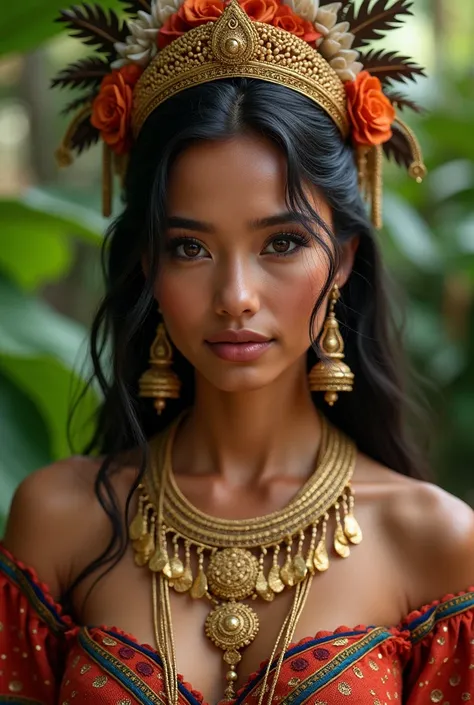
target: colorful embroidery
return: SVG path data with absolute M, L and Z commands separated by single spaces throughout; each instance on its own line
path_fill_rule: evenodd
M 16 585 L 22 594 L 26 597 L 32 608 L 55 634 L 63 633 L 68 626 L 54 607 L 48 601 L 43 592 L 37 584 L 31 580 L 26 570 L 23 570 L 15 563 L 2 551 L 0 551 L 0 569 L 11 582 Z
M 414 644 L 425 638 L 428 633 L 441 621 L 456 616 L 473 608 L 474 606 L 474 592 L 469 592 L 457 597 L 455 597 L 443 603 L 434 606 L 418 618 L 406 626 L 411 631 L 411 639 Z

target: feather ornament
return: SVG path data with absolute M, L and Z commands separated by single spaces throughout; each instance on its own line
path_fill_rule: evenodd
M 413 14 L 411 10 L 412 4 L 412 0 L 398 0 L 394 3 L 390 0 L 377 0 L 373 5 L 371 0 L 364 0 L 357 11 L 354 4 L 349 5 L 343 18 L 350 23 L 351 31 L 355 36 L 354 47 L 360 47 L 365 46 L 372 41 L 380 39 L 389 31 L 397 28 L 403 24 L 403 18 Z
M 424 69 L 407 57 L 400 55 L 395 51 L 388 52 L 384 50 L 370 50 L 367 54 L 360 56 L 364 66 L 363 68 L 379 78 L 382 83 L 386 85 L 393 81 L 406 82 L 410 80 L 415 81 L 417 76 L 426 76 Z
M 52 80 L 51 85 L 52 88 L 58 87 L 63 88 L 92 88 L 100 85 L 102 80 L 110 71 L 110 66 L 108 62 L 98 57 L 90 57 L 78 61 L 71 64 L 64 69 Z
M 83 5 L 76 5 L 69 9 L 60 11 L 60 15 L 57 21 L 64 23 L 70 31 L 70 35 L 81 40 L 84 44 L 95 47 L 98 52 L 106 54 L 110 57 L 115 56 L 114 44 L 126 40 L 126 27 L 121 22 L 113 10 L 105 11 L 100 5 L 92 5 L 84 3 Z

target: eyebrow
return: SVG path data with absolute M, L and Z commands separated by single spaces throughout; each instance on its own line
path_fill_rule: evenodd
M 285 211 L 271 216 L 251 221 L 247 224 L 250 230 L 257 230 L 279 225 L 287 224 L 291 222 L 301 222 L 307 219 L 296 211 Z M 179 216 L 170 216 L 167 221 L 168 228 L 179 228 L 191 230 L 204 233 L 212 234 L 216 231 L 212 224 L 190 218 L 186 218 Z

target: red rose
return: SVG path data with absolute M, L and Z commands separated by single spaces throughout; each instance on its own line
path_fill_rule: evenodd
M 395 119 L 396 115 L 394 107 L 390 100 L 384 95 L 380 81 L 377 77 L 373 76 L 367 71 L 361 71 L 354 82 L 347 82 L 345 86 L 347 97 L 348 111 L 352 128 L 352 137 L 354 142 L 359 145 L 380 145 L 388 141 L 393 136 L 391 127 Z
M 158 33 L 157 38 L 158 48 L 161 50 L 177 38 L 193 28 L 211 21 L 216 21 L 220 16 L 225 8 L 224 2 L 220 0 L 185 0 L 183 4 L 177 12 L 170 16 Z
M 133 88 L 138 80 L 142 72 L 142 68 L 135 64 L 128 64 L 118 70 L 114 70 L 103 79 L 98 94 L 93 103 L 92 108 L 91 122 L 93 126 L 100 130 L 101 137 L 111 148 L 116 154 L 125 154 L 131 147 L 131 116 Z
M 312 45 L 321 35 L 315 28 L 312 23 L 302 18 L 298 15 L 287 5 L 281 5 L 278 9 L 271 23 L 272 24 L 299 37 Z
M 246 13 L 252 20 L 264 23 L 271 23 L 280 5 L 279 0 L 239 0 L 239 4 Z

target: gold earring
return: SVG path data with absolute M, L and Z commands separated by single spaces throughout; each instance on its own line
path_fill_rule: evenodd
M 325 392 L 324 400 L 332 407 L 337 400 L 339 392 L 351 392 L 353 389 L 354 375 L 347 364 L 342 361 L 344 357 L 344 344 L 334 310 L 337 300 L 341 297 L 338 286 L 334 285 L 330 298 L 329 310 L 324 325 L 321 341 L 321 348 L 329 360 L 316 363 L 308 375 L 309 387 L 311 392 Z
M 167 399 L 178 399 L 180 395 L 181 382 L 178 377 L 171 369 L 173 358 L 172 347 L 165 328 L 164 324 L 160 323 L 157 329 L 157 333 L 150 349 L 150 363 L 151 367 L 140 377 L 139 384 L 139 396 L 153 398 L 156 411 L 160 415 L 165 408 Z

